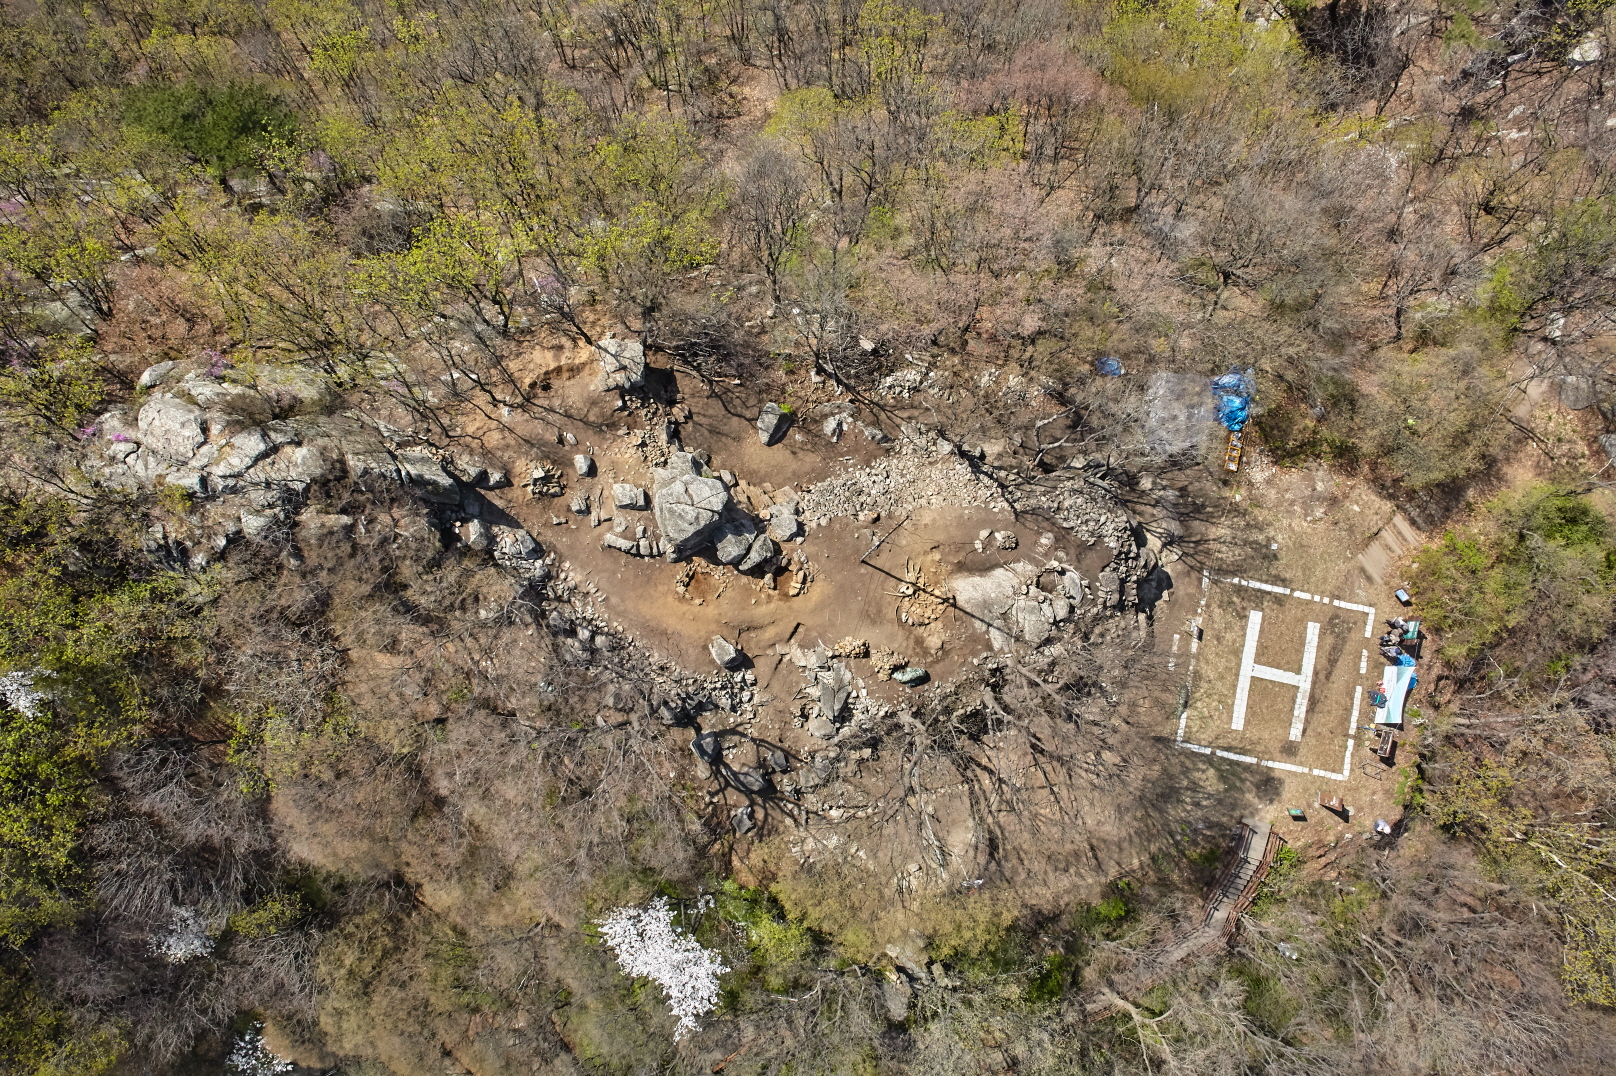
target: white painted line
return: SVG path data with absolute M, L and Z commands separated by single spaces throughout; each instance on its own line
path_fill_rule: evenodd
M 1307 767 L 1276 761 L 1264 760 L 1259 764 L 1266 767 L 1275 768 L 1305 774 L 1310 773 Z
M 1252 664 L 1251 669 L 1251 676 L 1299 688 L 1302 686 L 1302 674 L 1260 665 Z
M 1259 760 L 1253 756 L 1248 756 L 1220 750 L 1214 750 L 1213 755 L 1235 761 L 1257 764 Z
M 1349 736 L 1344 756 L 1343 771 L 1344 775 L 1350 774 L 1352 767 L 1352 756 L 1355 749 L 1355 738 Z
M 1346 780 L 1350 774 L 1345 772 L 1341 773 L 1334 773 L 1319 769 L 1312 769 L 1312 774 L 1316 776 L 1342 781 Z
M 1367 648 L 1361 651 L 1360 670 L 1360 675 L 1366 674 L 1367 670 L 1368 654 Z
M 1209 589 L 1209 585 L 1211 580 L 1211 576 L 1209 570 L 1203 569 L 1201 576 L 1202 591 L 1205 591 Z
M 1242 731 L 1249 699 L 1250 684 L 1253 675 L 1255 654 L 1263 616 L 1261 611 L 1253 610 L 1249 612 L 1248 623 L 1231 717 L 1231 729 Z
M 1179 649 L 1180 635 L 1176 633 L 1172 637 L 1171 654 L 1176 656 L 1170 657 L 1167 667 L 1169 671 L 1173 671 L 1176 667 L 1176 658 Z
M 1191 750 L 1198 753 L 1207 754 L 1212 754 L 1212 748 L 1187 742 L 1179 741 L 1177 746 Z
M 1308 622 L 1303 654 L 1302 667 L 1298 676 L 1298 689 L 1293 708 L 1293 714 L 1289 736 L 1291 741 L 1300 741 L 1303 731 L 1318 648 L 1321 624 L 1314 622 Z
M 1351 716 L 1351 727 L 1349 730 L 1349 735 L 1356 728 L 1359 717 L 1361 704 L 1363 695 L 1363 685 L 1357 685 L 1355 689 L 1355 693 Z
M 1335 607 L 1372 614 L 1375 611 L 1373 607 L 1366 606 L 1359 604 L 1337 600 L 1333 600 L 1332 603 Z
M 1188 706 L 1186 705 L 1180 715 L 1177 736 L 1177 740 L 1181 742 L 1185 733 L 1187 721 Z
M 1304 600 L 1312 600 L 1312 595 L 1298 590 L 1293 592 L 1291 596 Z
M 1292 593 L 1289 589 L 1284 587 L 1250 580 L 1243 580 L 1244 585 L 1256 589 L 1272 593 L 1283 595 L 1288 595 Z

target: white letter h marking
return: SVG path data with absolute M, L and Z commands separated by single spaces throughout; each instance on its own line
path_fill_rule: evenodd
M 1289 735 L 1291 741 L 1301 740 L 1319 640 L 1320 623 L 1308 622 L 1300 672 L 1290 672 L 1256 664 L 1255 655 L 1262 619 L 1262 611 L 1252 610 L 1249 616 L 1237 687 L 1233 705 L 1231 729 L 1243 731 L 1252 677 L 1256 677 L 1292 686 L 1297 689 Z

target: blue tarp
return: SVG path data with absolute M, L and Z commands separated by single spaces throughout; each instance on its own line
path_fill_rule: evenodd
M 1224 375 L 1212 380 L 1211 387 L 1218 400 L 1217 407 L 1219 421 L 1230 431 L 1240 431 L 1248 420 L 1250 403 L 1255 389 L 1252 368 L 1242 372 L 1234 368 Z
M 1120 376 L 1124 373 L 1124 369 L 1117 357 L 1106 356 L 1096 360 L 1095 367 L 1100 374 L 1113 377 Z

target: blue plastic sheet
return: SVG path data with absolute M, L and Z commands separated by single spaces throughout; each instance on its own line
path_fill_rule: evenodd
M 1218 399 L 1217 408 L 1219 421 L 1230 431 L 1240 431 L 1248 420 L 1251 400 L 1255 390 L 1254 371 L 1249 368 L 1243 372 L 1235 369 L 1211 381 L 1211 387 Z
M 1124 372 L 1123 366 L 1116 357 L 1107 356 L 1096 359 L 1095 368 L 1100 374 L 1113 377 L 1121 376 Z
M 1417 663 L 1415 659 L 1410 655 L 1406 654 L 1402 654 L 1398 660 L 1398 665 L 1405 667 L 1416 667 Z

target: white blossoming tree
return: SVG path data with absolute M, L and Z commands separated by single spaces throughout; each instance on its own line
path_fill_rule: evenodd
M 40 670 L 17 670 L 0 677 L 0 697 L 18 713 L 31 717 L 38 716 L 44 704 L 50 697 L 49 692 L 38 687 L 38 680 L 42 678 Z
M 695 939 L 675 926 L 667 898 L 657 897 L 642 909 L 630 906 L 619 909 L 598 922 L 604 940 L 614 952 L 624 975 L 652 979 L 666 994 L 670 1013 L 678 1020 L 674 1036 L 676 1043 L 700 1028 L 696 1019 L 716 1007 L 720 992 L 718 976 L 728 970 L 717 953 L 702 947 Z
M 272 1052 L 264 1043 L 262 1032 L 263 1025 L 259 1023 L 252 1026 L 238 1039 L 226 1062 L 226 1071 L 233 1076 L 276 1076 L 292 1069 L 294 1064 Z

